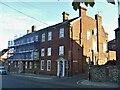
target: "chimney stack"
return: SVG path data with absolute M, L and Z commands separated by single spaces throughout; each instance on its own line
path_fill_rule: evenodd
M 79 7 L 79 17 L 85 16 L 86 14 L 87 9 L 83 7 Z
M 95 17 L 95 18 L 99 25 L 102 25 L 102 17 L 100 15 L 96 14 Z
M 63 22 L 68 20 L 69 18 L 69 14 L 65 12 L 62 13 L 63 17 Z
M 32 32 L 36 31 L 36 26 L 34 24 L 32 27 Z
M 31 33 L 30 32 L 30 30 L 27 30 L 27 34 Z

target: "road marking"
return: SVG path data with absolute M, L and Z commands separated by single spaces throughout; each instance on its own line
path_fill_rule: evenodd
M 53 78 L 45 77 L 39 77 L 29 76 L 19 75 L 15 75 L 18 76 L 31 78 L 42 79 L 51 79 Z

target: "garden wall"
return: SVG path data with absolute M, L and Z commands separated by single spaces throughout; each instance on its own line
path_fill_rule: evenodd
M 120 70 L 120 66 L 114 65 L 110 65 L 112 66 L 90 66 L 90 79 L 91 81 L 102 82 L 118 82 L 119 78 Z

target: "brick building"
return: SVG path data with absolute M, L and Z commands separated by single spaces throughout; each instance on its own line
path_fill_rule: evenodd
M 31 73 L 35 72 L 36 68 L 37 68 L 37 64 L 39 59 L 38 46 L 38 35 L 36 31 L 35 32 L 36 28 L 37 27 L 33 26 L 32 27 L 31 31 L 32 30 L 29 34 L 29 30 L 27 30 L 27 34 L 14 40 L 14 44 L 13 48 L 14 46 L 14 51 L 13 56 L 9 57 L 8 60 L 10 67 L 10 71 L 20 72 L 24 72 Z
M 114 39 L 108 42 L 108 52 L 109 50 L 108 55 L 108 60 L 116 60 L 116 39 Z
M 73 75 L 79 73 L 85 72 L 87 70 L 87 66 L 88 64 L 92 64 L 97 65 L 97 64 L 101 65 L 107 62 L 108 57 L 107 50 L 108 35 L 104 30 L 103 26 L 102 25 L 102 17 L 98 15 L 95 15 L 95 19 L 92 18 L 86 15 L 86 11 L 88 11 L 84 8 L 82 8 L 79 10 L 80 14 L 79 17 L 74 18 L 69 20 L 69 14 L 65 12 L 62 13 L 63 17 L 63 22 L 57 24 L 37 31 L 34 33 L 37 33 L 38 37 L 38 41 L 35 45 L 33 42 L 35 48 L 37 45 L 37 50 L 39 54 L 39 57 L 37 61 L 36 59 L 36 70 L 32 65 L 32 68 L 29 68 L 29 72 L 33 72 L 34 71 L 37 73 L 53 75 L 61 76 L 61 77 Z M 25 72 L 28 72 L 27 67 L 28 66 L 30 66 L 30 62 L 28 65 L 29 60 L 28 60 L 23 63 L 23 64 Z M 27 35 L 24 36 L 19 38 L 15 40 L 15 43 L 20 41 L 19 39 L 29 36 Z M 16 60 L 21 61 L 21 60 L 23 61 L 20 57 Z M 28 47 L 29 44 L 24 44 Z M 22 47 L 20 44 L 21 48 L 24 48 L 22 44 Z M 30 37 L 27 38 L 30 38 L 32 34 L 31 32 Z M 17 58 L 20 55 L 16 55 Z M 26 50 L 28 48 L 25 48 L 25 52 Z M 13 64 L 14 62 L 14 57 L 13 59 Z M 18 53 L 18 51 L 14 52 L 17 53 Z M 32 61 L 35 61 L 33 58 Z M 31 48 L 30 46 L 28 49 Z

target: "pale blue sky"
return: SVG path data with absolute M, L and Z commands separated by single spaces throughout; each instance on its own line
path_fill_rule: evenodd
M 36 0 L 36 2 L 21 2 L 24 0 L 14 0 L 17 2 L 6 2 L 9 0 L 6 0 L 2 3 L 4 3 L 10 7 L 9 7 L 6 6 L 0 3 L 0 40 L 0 51 L 5 48 L 7 48 L 7 44 L 8 40 L 13 40 L 15 35 L 19 36 L 22 35 L 26 34 L 27 29 L 31 29 L 32 24 L 37 26 L 37 29 L 43 28 L 48 26 L 54 24 L 61 22 L 62 22 L 62 12 L 65 11 L 69 13 L 70 15 L 70 19 L 75 17 L 79 16 L 78 11 L 74 11 L 71 4 L 70 0 L 67 0 L 70 2 L 63 2 L 55 0 L 53 0 L 50 2 L 37 2 L 41 0 Z M 114 29 L 118 27 L 118 20 L 117 22 L 118 16 L 118 10 L 117 5 L 112 5 L 105 2 L 97 2 L 93 8 L 89 7 L 87 7 L 87 15 L 90 16 L 94 18 L 94 15 L 98 13 L 102 16 L 103 24 L 105 30 L 108 34 L 108 40 L 111 40 L 115 38 L 115 36 Z M 19 11 L 21 12 L 37 19 L 39 21 L 37 21 L 22 14 L 10 8 L 11 7 Z M 43 24 L 43 23 L 47 23 L 48 25 Z M 82 6 L 86 7 L 83 5 L 82 5 Z M 53 2 L 54 1 L 56 2 Z

